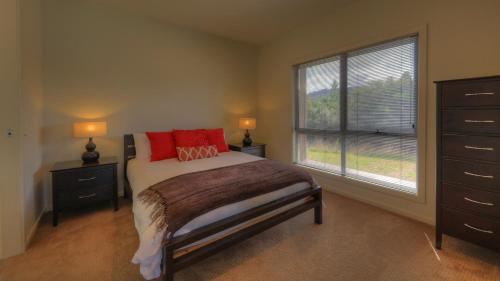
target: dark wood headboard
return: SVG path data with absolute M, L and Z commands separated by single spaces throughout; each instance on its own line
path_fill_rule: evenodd
M 125 134 L 124 137 L 124 181 L 125 179 L 124 184 L 125 189 L 124 190 L 124 194 L 125 198 L 132 198 L 132 191 L 130 187 L 130 184 L 127 177 L 127 170 L 128 162 L 130 159 L 134 159 L 136 156 L 136 151 L 134 138 L 132 134 Z

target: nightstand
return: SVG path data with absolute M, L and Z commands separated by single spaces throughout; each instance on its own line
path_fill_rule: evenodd
M 229 144 L 229 149 L 233 151 L 237 151 L 265 158 L 266 157 L 265 148 L 266 144 L 258 143 L 252 143 L 252 145 L 248 146 L 244 146 L 243 144 L 239 143 L 235 144 Z
M 57 227 L 58 221 L 58 214 L 61 210 L 86 206 L 103 201 L 112 201 L 115 212 L 118 208 L 117 183 L 117 164 L 118 162 L 116 157 L 101 157 L 98 163 L 86 164 L 82 164 L 82 161 L 75 161 L 59 162 L 54 165 L 51 171 L 52 175 L 53 218 L 53 225 Z

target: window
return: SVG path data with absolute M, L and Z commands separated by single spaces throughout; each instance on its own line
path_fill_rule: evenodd
M 371 47 L 341 54 L 333 57 L 296 66 L 296 119 L 295 123 L 296 149 L 295 159 L 298 164 L 377 184 L 386 187 L 413 193 L 417 193 L 417 136 L 416 132 L 417 94 L 417 36 L 412 36 Z

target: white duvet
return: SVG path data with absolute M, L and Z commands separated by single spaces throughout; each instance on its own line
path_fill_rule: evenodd
M 188 173 L 255 161 L 262 158 L 238 152 L 230 151 L 232 152 L 221 153 L 216 157 L 185 162 L 181 162 L 176 159 L 171 159 L 154 162 L 149 162 L 148 160 L 136 159 L 130 160 L 128 164 L 127 174 L 133 193 L 133 209 L 135 225 L 139 235 L 140 243 L 139 247 L 131 261 L 136 264 L 140 264 L 140 271 L 144 278 L 148 280 L 159 277 L 161 273 L 161 260 L 162 256 L 161 243 L 163 236 L 163 232 L 157 232 L 155 224 L 151 224 L 150 215 L 152 206 L 147 207 L 139 201 L 136 197 L 138 193 L 154 184 L 169 178 Z M 310 187 L 309 183 L 298 183 L 282 189 L 246 200 L 221 207 L 196 218 L 189 222 L 175 233 L 174 237 L 187 233 L 195 229 L 211 223 L 266 203 L 278 198 Z

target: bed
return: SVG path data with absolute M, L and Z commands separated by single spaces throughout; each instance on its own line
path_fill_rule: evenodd
M 139 235 L 140 243 L 139 248 L 133 257 L 132 262 L 140 265 L 140 271 L 144 278 L 148 280 L 163 276 L 164 280 L 173 280 L 175 272 L 184 268 L 219 251 L 253 236 L 269 228 L 310 209 L 314 209 L 314 223 L 322 224 L 322 213 L 321 188 L 312 186 L 305 182 L 294 184 L 281 189 L 218 208 L 195 218 L 175 232 L 172 239 L 166 244 L 162 244 L 164 233 L 157 231 L 149 216 L 151 212 L 150 207 L 137 200 L 137 194 L 148 187 L 165 179 L 185 174 L 260 160 L 263 158 L 251 155 L 233 151 L 221 153 L 217 157 L 197 160 L 188 162 L 180 162 L 176 159 L 171 159 L 153 162 L 142 159 L 136 159 L 136 148 L 133 134 L 126 134 L 124 141 L 125 197 L 133 200 L 134 223 Z

